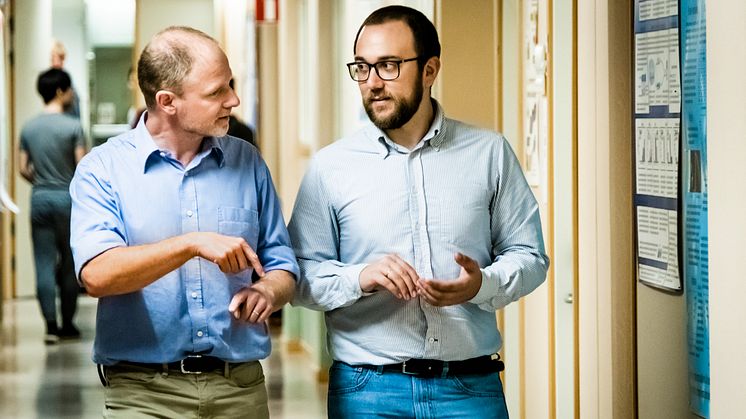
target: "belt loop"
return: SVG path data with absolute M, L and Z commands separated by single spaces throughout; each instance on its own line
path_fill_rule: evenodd
M 377 365 L 375 369 L 377 375 L 381 375 L 383 373 L 384 367 L 383 365 Z
M 162 371 L 161 373 L 164 378 L 168 377 L 168 369 L 169 367 L 167 363 L 163 363 L 162 366 Z
M 229 378 L 230 376 L 230 363 L 226 361 L 224 364 L 224 376 L 225 378 Z
M 449 367 L 449 363 L 448 361 L 444 361 L 442 371 L 441 378 L 447 378 L 448 376 Z

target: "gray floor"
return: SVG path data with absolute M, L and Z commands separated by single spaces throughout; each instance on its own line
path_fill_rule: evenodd
M 103 405 L 102 389 L 95 367 L 89 359 L 94 331 L 95 300 L 81 295 L 77 323 L 83 335 L 82 340 L 50 346 L 43 345 L 43 324 L 36 300 L 32 299 L 21 299 L 2 302 L 4 313 L 0 338 L 0 418 L 100 418 Z M 306 419 L 325 418 L 326 384 L 317 384 L 305 354 L 289 353 L 275 336 L 273 343 L 275 350 L 270 358 L 262 362 L 265 372 L 270 400 L 270 417 L 281 419 L 301 418 Z

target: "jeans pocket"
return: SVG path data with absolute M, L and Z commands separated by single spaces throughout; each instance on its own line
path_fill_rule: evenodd
M 500 380 L 499 373 L 495 372 L 495 373 L 472 375 L 464 375 L 454 376 L 450 378 L 456 386 L 459 389 L 469 395 L 480 397 L 504 397 L 502 385 Z
M 364 388 L 366 384 L 370 381 L 371 375 L 375 372 L 367 368 L 353 366 L 346 364 L 335 362 L 330 369 L 328 394 L 341 394 L 359 391 Z

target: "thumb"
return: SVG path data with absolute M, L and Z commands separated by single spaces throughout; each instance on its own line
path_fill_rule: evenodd
M 466 272 L 471 274 L 480 269 L 478 263 L 473 259 L 459 252 L 454 255 L 454 259 L 458 264 L 464 268 Z
M 229 312 L 235 312 L 241 305 L 244 301 L 244 299 L 241 293 L 236 293 L 231 300 L 228 308 Z

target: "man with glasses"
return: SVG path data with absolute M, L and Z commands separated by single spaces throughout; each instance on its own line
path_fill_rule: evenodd
M 321 150 L 313 159 L 300 189 L 288 230 L 302 270 L 294 303 L 324 311 L 333 363 L 330 372 L 328 408 L 330 417 L 430 417 L 503 418 L 508 416 L 499 375 L 502 365 L 497 354 L 502 342 L 496 326 L 495 311 L 531 292 L 544 281 L 549 262 L 544 250 L 538 206 L 507 140 L 498 133 L 472 127 L 446 117 L 440 105 L 429 95 L 440 68 L 440 46 L 434 25 L 421 13 L 406 7 L 392 5 L 373 12 L 361 25 L 354 44 L 354 61 L 348 65 L 351 78 L 358 83 L 365 110 L 373 123 Z

